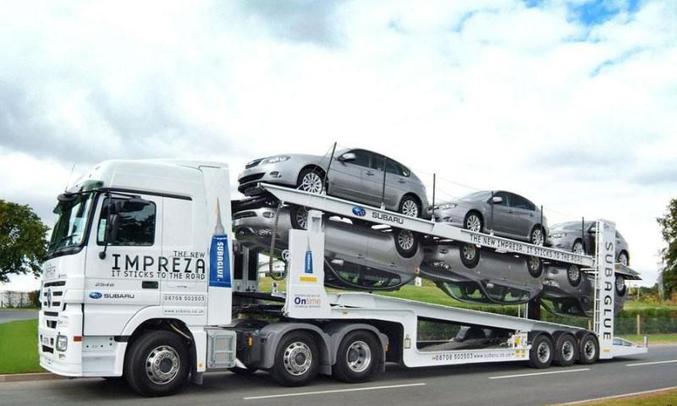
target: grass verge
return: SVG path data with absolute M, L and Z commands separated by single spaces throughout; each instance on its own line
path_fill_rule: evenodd
M 656 406 L 677 405 L 677 389 L 672 389 L 658 392 L 626 397 L 616 397 L 608 399 L 583 403 L 580 403 L 587 406 L 604 406 L 608 405 L 619 406 Z
M 672 334 L 648 334 L 649 346 L 653 344 L 673 344 L 677 343 L 677 332 Z M 635 343 L 639 344 L 643 343 L 643 339 L 644 335 L 622 335 L 620 337 Z
M 22 321 L 16 321 L 0 324 L 0 374 L 28 373 L 29 372 L 41 372 L 42 370 L 39 365 L 37 346 L 37 320 L 24 320 Z

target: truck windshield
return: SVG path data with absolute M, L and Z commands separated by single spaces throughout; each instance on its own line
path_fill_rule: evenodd
M 77 248 L 81 247 L 85 234 L 94 195 L 94 192 L 87 192 L 70 195 L 64 195 L 60 196 L 59 201 L 53 212 L 57 216 L 48 249 L 48 257 L 54 256 L 58 253 L 63 253 L 73 248 Z

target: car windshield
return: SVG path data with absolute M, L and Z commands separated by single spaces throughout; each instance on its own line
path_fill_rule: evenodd
M 478 192 L 474 192 L 470 194 L 464 196 L 459 200 L 471 201 L 484 200 L 489 198 L 491 194 L 491 192 L 487 191 L 480 191 Z
M 93 192 L 87 192 L 70 195 L 63 195 L 53 212 L 56 216 L 56 220 L 49 245 L 48 250 L 48 256 L 52 256 L 57 252 L 68 248 L 79 247 L 83 241 L 94 194 Z

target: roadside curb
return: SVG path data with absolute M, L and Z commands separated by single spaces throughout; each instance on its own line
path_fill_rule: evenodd
M 0 383 L 7 382 L 37 381 L 64 379 L 63 377 L 50 373 L 26 373 L 22 374 L 0 374 Z

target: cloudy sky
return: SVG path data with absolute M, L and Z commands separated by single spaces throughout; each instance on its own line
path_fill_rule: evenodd
M 254 1 L 216 2 L 50 2 L 4 1 L 0 21 L 0 199 L 30 204 L 50 226 L 55 197 L 69 182 L 98 161 L 114 158 L 203 158 L 229 162 L 233 180 L 245 162 L 257 157 L 285 152 L 325 153 L 333 142 L 376 150 L 404 163 L 427 181 L 437 172 L 440 197 L 450 197 L 475 189 L 508 189 L 522 194 L 543 205 L 551 224 L 561 220 L 604 217 L 615 221 L 631 245 L 631 264 L 642 273 L 647 284 L 655 282 L 659 248 L 662 244 L 655 218 L 663 213 L 669 199 L 677 194 L 677 1 L 539 1 L 535 0 L 403 1 Z M 38 284 L 29 277 L 15 279 L 7 288 L 30 289 Z

